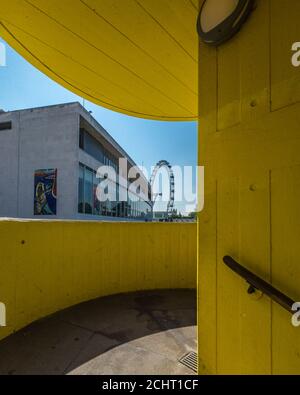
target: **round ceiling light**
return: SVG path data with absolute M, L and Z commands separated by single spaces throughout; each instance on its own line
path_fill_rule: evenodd
M 241 27 L 246 20 L 253 8 L 254 0 L 205 0 L 200 11 L 197 24 L 198 33 L 205 43 L 216 46 L 228 40 L 239 31 Z

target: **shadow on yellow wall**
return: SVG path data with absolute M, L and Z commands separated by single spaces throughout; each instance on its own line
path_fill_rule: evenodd
M 140 290 L 184 288 L 196 288 L 196 224 L 125 223 L 42 221 L 0 221 L 0 301 L 6 305 L 7 327 L 0 327 L 0 339 L 21 328 L 33 321 L 69 306 L 101 296 Z

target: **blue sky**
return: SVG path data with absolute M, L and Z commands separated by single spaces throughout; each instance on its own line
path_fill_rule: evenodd
M 85 106 L 99 122 L 127 152 L 135 161 L 139 165 L 144 165 L 148 170 L 160 160 L 164 159 L 177 166 L 196 166 L 197 160 L 197 122 L 162 122 L 139 119 L 114 112 L 85 101 Z M 6 44 L 6 67 L 0 67 L 0 107 L 6 111 L 75 101 L 84 102 L 81 98 L 68 91 L 41 73 L 27 62 Z M 175 207 L 184 212 L 185 204 L 176 202 Z M 157 203 L 155 210 L 164 209 L 164 203 Z

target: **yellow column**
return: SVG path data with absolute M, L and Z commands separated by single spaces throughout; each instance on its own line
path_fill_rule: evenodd
M 300 256 L 300 154 L 300 68 L 293 68 L 291 47 L 294 41 L 300 41 L 300 26 L 296 17 L 300 15 L 300 3 L 296 0 L 257 1 L 257 7 L 241 31 L 230 41 L 216 49 L 199 43 L 199 163 L 205 166 L 205 208 L 199 217 L 198 287 L 199 365 L 200 373 L 243 374 L 300 373 L 300 329 L 292 326 L 291 315 L 266 297 L 256 298 L 247 294 L 247 284 L 222 263 L 223 255 L 231 255 L 242 264 L 277 287 L 295 300 L 299 300 Z

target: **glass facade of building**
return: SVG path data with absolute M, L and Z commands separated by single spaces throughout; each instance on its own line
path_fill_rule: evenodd
M 151 205 L 147 202 L 136 196 L 133 200 L 128 197 L 127 201 L 118 201 L 121 187 L 118 183 L 113 183 L 114 192 L 116 197 L 116 201 L 108 201 L 100 202 L 97 198 L 96 190 L 101 180 L 95 176 L 97 172 L 80 163 L 79 168 L 78 197 L 78 212 L 81 214 L 112 217 L 127 218 L 141 220 L 146 219 L 151 213 Z
M 99 184 L 102 180 L 96 177 L 96 171 L 83 163 L 79 163 L 78 199 L 78 213 L 95 216 L 115 217 L 142 220 L 150 217 L 151 213 L 151 204 L 137 195 L 130 194 L 124 202 L 124 187 L 115 182 L 110 182 L 110 191 L 115 198 L 104 201 L 99 201 L 96 192 Z M 80 120 L 79 140 L 79 148 L 98 161 L 100 165 L 108 166 L 114 169 L 117 176 L 118 174 L 118 163 L 119 159 L 106 149 L 103 144 L 90 133 L 92 126 L 82 119 Z M 149 191 L 144 191 L 145 197 Z
M 80 128 L 79 147 L 94 158 L 103 164 L 103 165 L 113 167 L 118 172 L 118 159 L 109 153 L 103 146 L 103 145 L 87 132 L 84 128 Z

